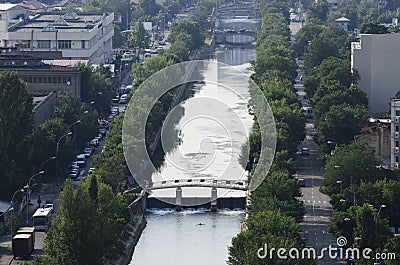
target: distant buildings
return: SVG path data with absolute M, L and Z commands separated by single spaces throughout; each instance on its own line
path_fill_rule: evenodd
M 341 17 L 337 19 L 335 19 L 336 24 L 347 32 L 348 30 L 348 25 L 350 21 L 350 20 L 345 17 Z
M 59 52 L 62 59 L 81 60 L 88 60 L 94 64 L 103 64 L 112 62 L 112 42 L 113 30 L 112 23 L 114 19 L 114 14 L 83 13 L 65 12 L 49 12 L 37 13 L 31 16 L 29 10 L 17 4 L 0 4 L 0 47 L 14 47 L 15 44 L 21 44 L 21 51 L 33 52 L 50 53 Z
M 391 167 L 394 169 L 399 169 L 400 167 L 400 142 L 399 144 L 400 138 L 399 136 L 400 132 L 400 99 L 392 99 L 391 102 Z
M 356 143 L 357 142 L 363 141 L 367 142 L 370 147 L 374 148 L 375 155 L 380 158 L 385 166 L 390 166 L 391 154 L 391 119 L 374 119 L 370 118 L 368 125 L 362 128 L 360 133 L 354 137 Z
M 366 92 L 369 102 L 369 109 L 370 113 L 389 112 L 390 101 L 400 89 L 400 76 L 399 72 L 400 66 L 400 55 L 399 51 L 400 39 L 400 33 L 394 33 L 392 34 L 360 34 L 360 42 L 353 42 L 351 46 L 351 67 L 359 71 L 361 78 L 359 84 L 362 90 Z
M 79 69 L 74 67 L 65 67 L 46 64 L 42 63 L 42 58 L 38 57 L 29 56 L 17 48 L 0 48 L 0 71 L 5 71 L 9 70 L 18 72 L 20 78 L 26 82 L 26 89 L 34 94 L 34 96 L 45 96 L 54 91 L 58 97 L 62 97 L 69 93 L 80 98 L 81 92 L 81 73 Z

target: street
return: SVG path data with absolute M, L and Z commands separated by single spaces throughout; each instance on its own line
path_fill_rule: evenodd
M 329 245 L 336 248 L 336 239 L 327 232 L 330 220 L 329 219 L 332 214 L 332 208 L 329 202 L 329 198 L 326 194 L 321 193 L 319 189 L 321 184 L 323 165 L 318 159 L 319 155 L 318 146 L 314 141 L 312 135 L 315 135 L 314 121 L 309 118 L 305 126 L 306 130 L 306 138 L 301 144 L 298 149 L 305 147 L 309 149 L 309 155 L 299 155 L 297 161 L 297 179 L 305 179 L 305 187 L 301 188 L 303 196 L 299 199 L 303 200 L 306 210 L 304 220 L 300 225 L 306 240 L 306 247 L 313 247 L 316 251 L 317 255 L 321 254 L 321 249 L 329 247 Z M 301 101 L 303 107 L 308 106 L 307 101 L 304 97 L 305 93 L 300 78 L 301 72 L 297 78 L 295 87 L 300 101 Z M 338 264 L 338 262 L 330 258 L 326 252 L 323 259 L 318 259 L 318 264 L 328 265 L 333 264 Z

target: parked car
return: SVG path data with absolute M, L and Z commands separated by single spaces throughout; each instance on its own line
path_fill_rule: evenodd
M 105 128 L 101 128 L 98 130 L 99 134 L 100 134 L 104 136 L 106 135 L 107 131 Z
M 73 170 L 74 171 L 70 171 L 68 177 L 68 178 L 75 179 L 79 176 L 79 171 Z
M 88 147 L 87 146 L 84 150 L 85 157 L 87 158 L 91 156 L 93 151 L 92 148 Z
M 304 146 L 301 150 L 301 155 L 309 155 L 309 149 L 305 147 Z
M 99 146 L 99 140 L 94 138 L 94 139 L 91 140 L 89 144 L 89 145 L 94 147 L 95 148 Z
M 300 179 L 297 180 L 297 184 L 298 183 L 300 187 L 305 187 L 305 179 L 300 178 Z
M 119 104 L 126 104 L 127 102 L 127 94 L 122 94 L 124 95 L 121 95 L 119 102 Z

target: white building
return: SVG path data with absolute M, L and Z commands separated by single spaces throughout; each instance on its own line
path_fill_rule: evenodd
M 369 110 L 371 113 L 384 112 L 389 112 L 390 101 L 400 89 L 400 55 L 399 51 L 400 41 L 400 33 L 392 34 L 360 34 L 360 42 L 353 42 L 352 47 L 351 66 L 359 71 L 361 78 L 359 84 L 362 90 L 366 92 L 369 100 Z
M 391 102 L 391 168 L 398 169 L 400 168 L 400 146 L 399 142 L 400 140 L 399 136 L 400 130 L 399 125 L 400 127 L 400 99 L 392 99 Z
M 61 52 L 61 58 L 75 60 L 88 60 L 94 64 L 99 64 L 110 63 L 112 60 L 112 42 L 113 30 L 112 23 L 114 19 L 114 14 L 83 13 L 65 12 L 49 12 L 39 13 L 29 16 L 30 11 L 16 4 L 0 4 L 0 45 L 3 47 L 13 47 L 16 43 L 21 43 L 21 51 L 48 52 Z

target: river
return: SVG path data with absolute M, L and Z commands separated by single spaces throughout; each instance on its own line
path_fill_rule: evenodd
M 244 210 L 221 210 L 216 213 L 212 213 L 207 209 L 185 210 L 181 212 L 167 209 L 163 210 L 148 210 L 146 216 L 147 224 L 135 249 L 131 264 L 140 265 L 219 265 L 225 264 L 228 257 L 228 247 L 231 243 L 232 238 L 239 232 L 245 216 Z M 206 173 L 218 177 L 220 171 L 226 170 L 226 148 L 221 149 L 219 144 L 225 141 L 224 134 L 218 134 L 222 126 L 217 122 L 208 122 L 203 119 L 196 119 L 188 126 L 182 126 L 182 140 L 177 151 L 189 153 L 193 156 L 204 155 L 204 150 L 200 150 L 202 143 L 194 140 L 206 136 L 209 140 L 205 143 L 214 143 L 211 147 L 215 157 Z M 232 65 L 245 72 L 249 65 L 249 61 L 255 59 L 255 48 L 231 47 L 220 46 L 216 51 L 215 57 L 218 62 Z M 190 101 L 203 96 L 222 97 L 224 102 L 231 106 L 230 101 L 236 98 L 220 91 L 217 96 L 212 85 L 203 84 L 193 87 L 195 94 L 181 105 L 185 108 L 185 116 L 190 114 Z M 244 128 L 244 132 L 239 133 L 242 143 L 246 139 L 252 124 L 252 117 L 248 114 L 247 104 L 235 100 L 235 112 Z M 177 167 L 173 165 L 174 152 L 165 158 L 165 163 L 161 168 L 159 174 L 176 176 Z M 229 157 L 235 162 L 233 167 L 240 167 L 238 161 L 239 145 L 229 146 Z M 221 70 L 218 74 L 218 82 L 222 84 L 228 84 L 235 81 L 235 76 L 220 74 Z M 202 188 L 186 188 L 190 190 L 185 194 L 191 193 L 201 197 L 201 192 L 197 193 L 201 189 L 210 197 L 210 190 Z M 228 115 L 225 123 L 236 123 Z M 236 196 L 230 193 L 226 192 L 217 196 Z M 244 192 L 237 191 L 235 195 L 244 197 Z M 162 196 L 166 196 L 168 191 L 163 191 Z M 174 189 L 169 192 L 174 194 Z M 209 73 L 205 71 L 205 76 Z

